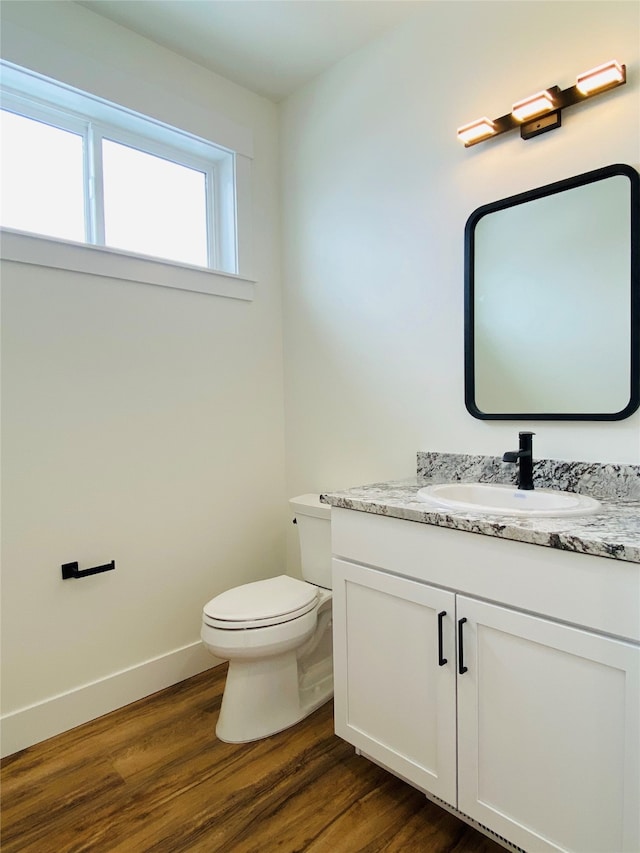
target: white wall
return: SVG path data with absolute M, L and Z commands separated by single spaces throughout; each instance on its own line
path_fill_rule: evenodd
M 639 8 L 634 2 L 433 2 L 422 5 L 415 18 L 343 61 L 283 104 L 282 137 L 285 285 L 286 438 L 289 491 L 329 489 L 414 475 L 416 450 L 498 454 L 517 445 L 517 430 L 533 427 L 538 457 L 640 463 L 640 414 L 618 423 L 481 422 L 465 412 L 463 392 L 463 230 L 469 214 L 481 204 L 614 162 L 640 167 Z M 571 86 L 576 74 L 614 57 L 627 64 L 628 85 L 564 112 L 560 129 L 525 142 L 516 131 L 467 150 L 456 140 L 456 128 L 480 116 L 497 117 L 509 111 L 513 102 L 549 85 Z
M 248 302 L 7 262 L 2 264 L 3 422 L 2 705 L 5 753 L 214 664 L 199 642 L 201 607 L 210 597 L 233 585 L 282 572 L 288 506 L 284 486 L 283 402 L 277 109 L 273 104 L 73 4 L 3 3 L 3 57 L 206 137 L 214 112 L 253 134 L 254 267 L 258 281 L 255 301 Z M 61 581 L 61 563 L 78 560 L 82 568 L 115 560 L 117 571 L 82 580 Z

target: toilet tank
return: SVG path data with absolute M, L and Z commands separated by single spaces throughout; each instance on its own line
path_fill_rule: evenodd
M 292 498 L 289 502 L 295 516 L 300 545 L 302 574 L 303 580 L 330 590 L 332 586 L 331 579 L 331 505 L 321 503 L 317 494 L 307 494 Z

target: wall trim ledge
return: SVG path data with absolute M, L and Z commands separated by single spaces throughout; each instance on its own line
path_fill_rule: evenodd
M 201 641 L 188 645 L 40 702 L 3 715 L 0 719 L 2 729 L 0 756 L 5 757 L 154 693 L 217 665 L 223 662 L 213 657 Z
M 255 298 L 256 280 L 243 276 L 151 257 L 91 244 L 78 243 L 6 228 L 0 228 L 0 259 L 20 263 L 115 279 L 249 301 Z

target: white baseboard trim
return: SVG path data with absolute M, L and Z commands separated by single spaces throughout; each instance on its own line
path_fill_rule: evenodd
M 1 730 L 1 741 L 0 754 L 3 757 L 66 731 L 222 663 L 210 653 L 200 641 L 194 643 L 61 694 L 4 715 L 0 718 Z

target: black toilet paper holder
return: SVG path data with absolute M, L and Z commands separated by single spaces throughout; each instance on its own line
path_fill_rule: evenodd
M 115 568 L 115 560 L 112 560 L 110 563 L 82 570 L 79 570 L 78 566 L 78 562 L 70 562 L 61 566 L 62 572 L 62 578 L 66 580 L 71 578 L 80 579 L 92 575 L 116 569 Z

